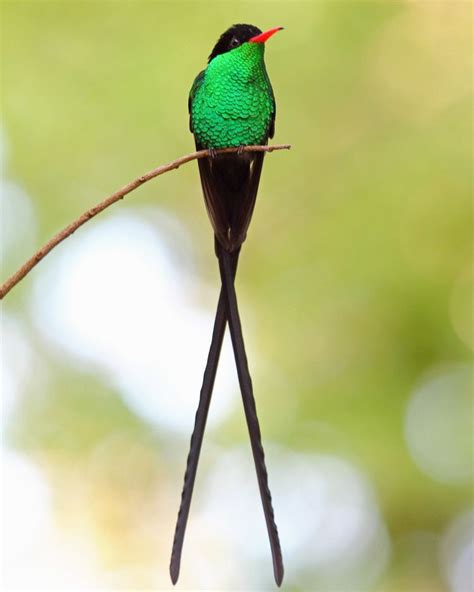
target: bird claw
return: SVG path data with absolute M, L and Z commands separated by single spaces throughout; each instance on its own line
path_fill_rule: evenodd
M 209 157 L 212 159 L 215 159 L 217 155 L 216 149 L 214 148 L 210 148 L 208 149 L 209 153 Z
M 237 153 L 238 155 L 242 155 L 244 151 L 245 145 L 240 145 L 238 148 Z

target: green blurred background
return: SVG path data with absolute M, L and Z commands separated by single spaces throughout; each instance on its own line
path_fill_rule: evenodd
M 472 587 L 473 524 L 472 503 L 472 215 L 472 5 L 468 2 L 146 2 L 2 2 L 2 280 L 52 234 L 115 189 L 153 167 L 194 150 L 187 116 L 187 94 L 220 33 L 233 23 L 249 22 L 263 29 L 282 24 L 286 29 L 267 43 L 266 62 L 277 100 L 276 141 L 292 143 L 292 150 L 267 156 L 254 218 L 242 256 L 237 285 L 243 322 L 286 564 L 285 590 L 462 591 Z M 150 183 L 85 226 L 53 252 L 4 301 L 2 335 L 5 589 L 171 589 L 167 568 L 189 441 L 219 288 L 210 227 L 202 200 L 196 164 L 191 164 Z M 270 557 L 231 353 L 226 343 L 190 515 L 178 590 L 273 590 Z

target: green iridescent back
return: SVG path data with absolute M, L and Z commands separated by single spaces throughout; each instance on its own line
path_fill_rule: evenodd
M 190 105 L 191 128 L 198 144 L 206 148 L 219 148 L 266 143 L 268 137 L 273 135 L 273 127 L 275 104 L 272 88 L 264 65 L 264 44 L 248 42 L 233 50 L 217 56 L 212 59 L 205 71 L 201 72 L 194 82 L 190 95 Z

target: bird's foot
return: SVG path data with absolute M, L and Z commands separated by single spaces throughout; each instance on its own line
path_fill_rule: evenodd
M 211 159 L 215 159 L 217 155 L 217 152 L 215 148 L 208 148 L 209 156 Z
M 238 155 L 242 155 L 244 151 L 245 145 L 240 145 L 238 148 L 237 153 Z

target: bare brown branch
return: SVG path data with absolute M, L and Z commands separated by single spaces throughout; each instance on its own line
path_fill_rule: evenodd
M 81 226 L 107 208 L 148 181 L 167 172 L 178 168 L 182 165 L 191 161 L 209 156 L 209 150 L 200 150 L 158 167 L 137 178 L 106 198 L 98 204 L 88 210 L 49 240 L 9 278 L 0 286 L 0 300 L 18 283 L 53 249 L 60 243 L 72 234 Z M 247 152 L 270 152 L 278 150 L 291 149 L 289 144 L 281 145 L 259 146 L 246 146 L 242 148 L 228 148 L 216 150 L 216 154 L 236 152 L 240 150 Z

